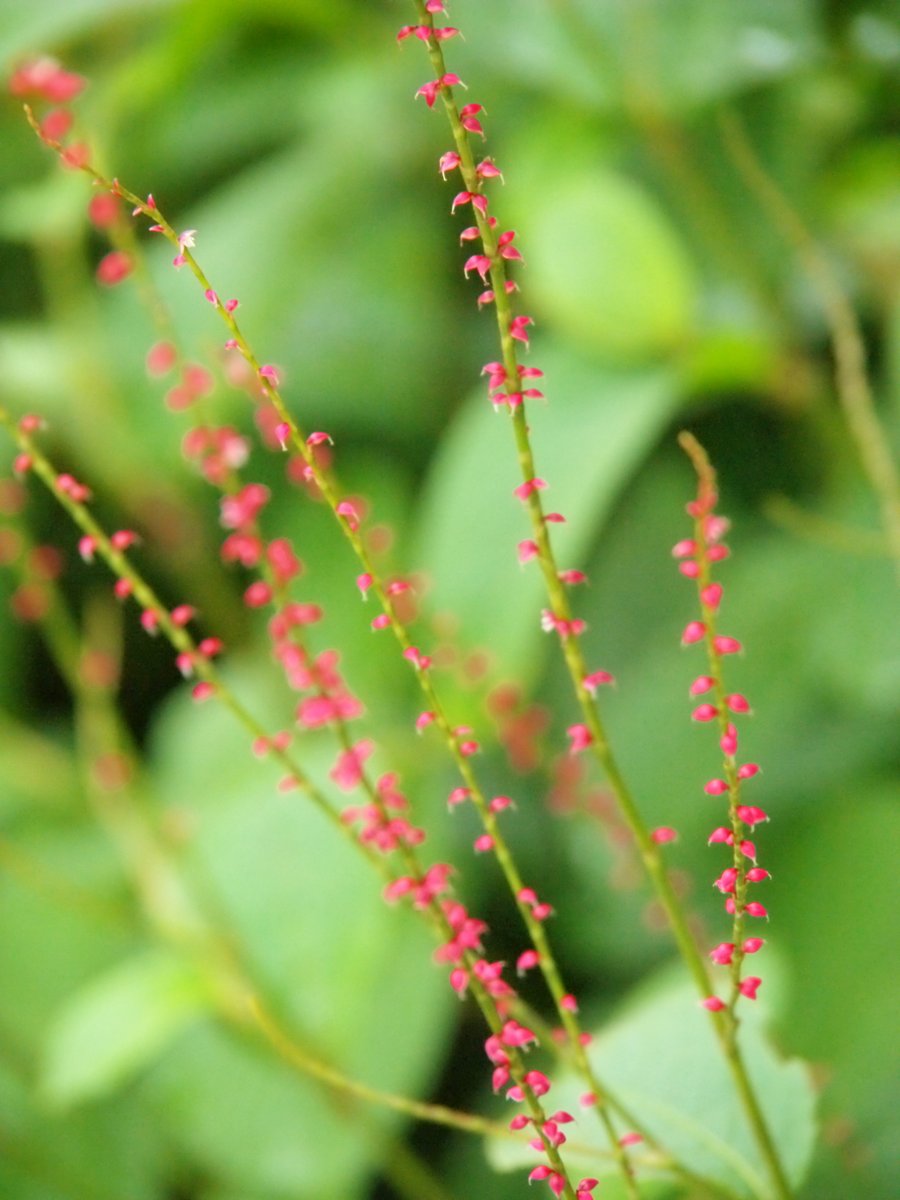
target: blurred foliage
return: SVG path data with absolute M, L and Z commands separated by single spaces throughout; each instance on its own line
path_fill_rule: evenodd
M 717 768 L 711 742 L 688 723 L 690 665 L 676 643 L 693 605 L 669 558 L 693 484 L 672 435 L 689 424 L 718 465 L 735 555 L 724 568 L 727 628 L 749 647 L 728 678 L 755 703 L 748 750 L 766 769 L 755 794 L 774 820 L 759 830 L 772 919 L 761 1009 L 782 1052 L 811 1061 L 822 1131 L 802 1193 L 809 1200 L 888 1200 L 897 1193 L 891 1152 L 890 967 L 900 667 L 896 590 L 871 495 L 837 405 L 821 299 L 729 157 L 718 123 L 724 106 L 741 118 L 763 162 L 829 256 L 863 326 L 883 425 L 900 437 L 900 146 L 896 102 L 900 23 L 892 0 L 453 0 L 452 64 L 487 109 L 488 148 L 505 173 L 500 209 L 519 231 L 525 309 L 538 318 L 530 360 L 544 369 L 548 405 L 532 409 L 538 466 L 569 523 L 558 532 L 564 565 L 588 570 L 586 652 L 619 680 L 603 711 L 648 820 L 679 828 L 672 866 L 710 937 L 725 936 L 705 839 L 716 815 L 700 784 Z M 597 779 L 558 784 L 573 700 L 539 624 L 537 574 L 517 566 L 514 543 L 528 532 L 509 495 L 518 475 L 505 420 L 491 413 L 478 372 L 497 353 L 493 325 L 462 278 L 450 190 L 434 169 L 448 131 L 412 94 L 430 72 L 421 46 L 392 40 L 413 9 L 394 0 L 0 0 L 0 61 L 7 73 L 28 56 L 51 52 L 91 81 L 76 110 L 101 164 L 139 194 L 152 190 L 176 227 L 198 229 L 197 254 L 221 295 L 240 296 L 243 327 L 262 357 L 283 369 L 287 396 L 306 426 L 332 432 L 341 476 L 385 527 L 384 570 L 419 571 L 421 644 L 443 642 L 440 684 L 459 719 L 507 738 L 481 760 L 488 786 L 518 799 L 509 831 L 527 878 L 558 907 L 554 939 L 590 1024 L 617 1014 L 597 1043 L 602 1068 L 665 1126 L 681 1090 L 685 1139 L 697 1121 L 728 1129 L 727 1090 L 703 1064 L 703 1028 L 668 964 L 673 952 Z M 77 562 L 75 533 L 46 497 L 30 496 L 29 535 L 64 552 L 63 597 L 90 635 L 121 644 L 123 731 L 108 713 L 76 711 L 36 629 L 12 619 L 13 569 L 0 572 L 0 1188 L 4 1200 L 279 1200 L 522 1195 L 523 1172 L 495 1176 L 480 1144 L 366 1108 L 292 1070 L 252 1030 L 233 996 L 248 979 L 300 1046 L 372 1085 L 503 1116 L 488 1092 L 477 1020 L 449 997 L 419 925 L 378 903 L 378 881 L 296 796 L 277 794 L 273 767 L 255 762 L 226 714 L 193 706 L 166 652 L 107 607 L 103 571 Z M 172 604 L 190 599 L 227 643 L 230 681 L 274 727 L 289 722 L 293 701 L 269 661 L 264 628 L 240 605 L 241 580 L 218 564 L 217 500 L 178 454 L 188 418 L 168 411 L 143 359 L 157 335 L 135 288 L 98 289 L 92 271 L 107 247 L 85 220 L 86 180 L 60 171 L 8 99 L 0 108 L 0 377 L 4 404 L 48 417 L 47 443 L 60 466 L 91 482 L 102 519 L 142 530 L 141 567 Z M 471 861 L 472 814 L 444 815 L 451 779 L 438 747 L 409 735 L 418 700 L 391 646 L 371 636 L 349 557 L 320 509 L 284 480 L 282 459 L 257 449 L 247 471 L 276 491 L 268 531 L 293 537 L 308 569 L 301 590 L 327 610 L 316 644 L 339 644 L 347 677 L 366 702 L 382 769 L 397 769 L 429 829 L 432 852 L 461 863 L 460 890 L 493 923 L 492 957 L 515 958 L 521 940 L 490 861 Z M 251 431 L 246 398 L 229 380 L 215 316 L 166 248 L 143 237 L 150 273 L 190 358 L 217 369 L 209 416 Z M 753 1021 L 755 1070 L 799 1176 L 813 1130 L 803 1067 L 779 1062 Z M 142 759 L 126 789 L 106 793 L 91 771 L 91 757 L 132 736 Z M 305 734 L 304 762 L 323 779 L 334 756 L 325 739 Z M 731 1186 L 752 1195 L 752 1162 L 738 1144 Z M 651 1178 L 646 1197 L 688 1195 Z M 514 714 L 498 719 L 498 684 Z

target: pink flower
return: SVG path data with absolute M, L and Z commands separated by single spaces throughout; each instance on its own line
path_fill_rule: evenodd
M 13 74 L 9 83 L 10 93 L 14 96 L 39 96 L 55 104 L 66 104 L 76 97 L 86 86 L 86 80 L 80 76 L 64 70 L 57 61 L 49 56 L 23 63 Z
M 500 256 L 505 259 L 511 261 L 522 261 L 522 254 L 511 244 L 516 235 L 515 231 L 509 230 L 501 234 L 498 239 L 498 245 Z
M 363 765 L 366 760 L 374 751 L 375 747 L 373 742 L 368 739 L 363 739 L 347 750 L 340 754 L 335 765 L 329 773 L 331 779 L 344 791 L 350 791 L 358 785 L 362 778 Z
M 750 976 L 742 981 L 739 986 L 739 990 L 742 995 L 752 1000 L 756 999 L 757 992 L 762 981 L 760 977 Z
M 655 829 L 651 832 L 651 840 L 657 844 L 665 844 L 677 840 L 677 831 L 670 827 L 663 826 Z
M 156 636 L 158 629 L 159 615 L 155 610 L 147 609 L 140 614 L 140 622 L 142 627 L 149 636 Z
M 335 510 L 338 516 L 343 517 L 348 527 L 352 531 L 356 531 L 359 527 L 359 517 L 356 509 L 352 502 L 348 500 L 342 500 L 337 505 Z
M 769 820 L 768 815 L 760 808 L 753 806 L 742 805 L 737 807 L 737 814 L 739 819 L 752 827 L 759 823 L 765 822 Z
M 451 213 L 455 212 L 456 208 L 463 204 L 470 203 L 472 207 L 483 215 L 487 213 L 488 202 L 487 197 L 481 193 L 466 191 L 460 191 L 454 198 L 451 207 Z
M 171 370 L 177 360 L 177 353 L 174 346 L 168 342 L 159 342 L 152 346 L 148 352 L 145 362 L 148 374 L 155 376 L 163 375 Z
M 718 715 L 718 710 L 715 705 L 705 703 L 696 707 L 691 714 L 691 719 L 698 722 L 707 722 L 715 720 Z
M 257 580 L 248 586 L 244 593 L 244 601 L 247 606 L 252 608 L 263 607 L 271 602 L 273 595 L 271 587 L 265 582 L 261 580 Z
M 699 675 L 693 682 L 690 687 L 689 692 L 690 696 L 696 696 L 704 693 L 710 690 L 715 684 L 715 680 L 710 675 Z
M 700 595 L 701 602 L 708 607 L 713 609 L 717 609 L 721 601 L 723 590 L 721 584 L 717 583 L 712 583 L 701 590 Z
M 533 318 L 529 316 L 521 315 L 516 317 L 511 321 L 509 333 L 512 338 L 521 342 L 527 347 L 529 343 L 527 332 L 527 327 L 534 324 Z
M 462 161 L 459 154 L 454 151 L 448 151 L 439 159 L 439 170 L 443 178 L 446 179 L 446 173 L 451 170 L 457 169 Z
M 133 272 L 133 263 L 131 258 L 125 251 L 113 250 L 102 258 L 96 269 L 97 281 L 105 286 L 113 286 L 121 282 Z
M 502 173 L 490 159 L 484 159 L 476 165 L 476 174 L 481 178 L 502 178 Z
M 549 1080 L 542 1072 L 535 1070 L 527 1071 L 524 1077 L 524 1082 L 532 1091 L 538 1097 L 549 1092 L 551 1086 Z M 519 1102 L 524 1101 L 524 1095 L 521 1087 L 515 1086 L 507 1092 L 507 1098 Z
M 729 790 L 727 781 L 717 778 L 711 780 L 704 786 L 704 790 L 708 795 L 715 796 L 726 794 Z
M 598 687 L 602 685 L 613 684 L 615 680 L 614 676 L 608 672 L 601 670 L 597 670 L 586 676 L 582 682 L 582 687 L 592 695 L 595 695 Z
M 487 276 L 491 268 L 491 259 L 486 255 L 480 254 L 476 254 L 469 257 L 464 264 L 464 273 L 467 278 L 470 271 L 475 270 L 479 273 L 483 281 L 486 281 Z
M 516 968 L 517 974 L 521 976 L 527 971 L 538 965 L 540 957 L 537 951 L 533 949 L 527 949 L 519 955 L 516 964 Z
M 734 893 L 738 874 L 737 869 L 731 867 L 724 870 L 719 878 L 714 881 L 714 886 L 718 888 L 722 893 Z
M 519 499 L 524 501 L 535 492 L 541 490 L 546 489 L 548 485 L 545 480 L 536 477 L 525 481 L 513 490 L 513 494 Z
M 592 734 L 585 724 L 574 724 L 567 729 L 567 735 L 571 740 L 569 751 L 570 756 L 585 750 L 592 744 L 593 740 Z
M 564 1177 L 545 1164 L 542 1164 L 532 1170 L 528 1177 L 529 1182 L 536 1181 L 546 1180 L 554 1195 L 559 1197 L 565 1189 L 566 1183 Z
M 484 132 L 481 124 L 478 120 L 476 114 L 483 111 L 483 105 L 476 103 L 471 103 L 460 107 L 459 112 L 460 122 L 464 129 L 469 132 L 478 134 L 484 137 Z
M 742 644 L 735 638 L 720 635 L 715 637 L 713 643 L 716 652 L 720 655 L 725 655 L 739 653 L 742 651 Z

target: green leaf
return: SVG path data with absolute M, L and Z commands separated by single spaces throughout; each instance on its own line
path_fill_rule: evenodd
M 0 1065 L 0 1123 L 3 1129 L 3 1152 L 0 1158 L 0 1195 L 5 1200 L 122 1200 L 122 1180 L 127 1179 L 129 1200 L 157 1200 L 164 1193 L 170 1155 L 146 1110 L 134 1096 L 121 1096 L 63 1112 L 50 1110 L 35 1093 L 30 1072 L 10 1066 L 11 1054 Z
M 552 172 L 552 187 L 531 186 L 520 195 L 518 220 L 526 231 L 529 293 L 538 316 L 543 315 L 558 335 L 616 361 L 632 362 L 669 353 L 685 344 L 693 324 L 696 286 L 691 260 L 655 199 L 641 186 L 614 171 L 593 166 L 589 169 L 572 171 L 558 165 Z
M 36 48 L 49 49 L 67 39 L 73 39 L 105 23 L 134 14 L 145 16 L 152 13 L 157 19 L 160 13 L 175 6 L 177 0 L 69 0 L 62 6 L 45 1 L 24 6 L 14 3 L 9 5 L 8 0 L 0 8 L 0 60 L 5 62 L 34 53 Z
M 823 1112 L 840 1120 L 854 1113 L 854 1144 L 866 1146 L 865 1162 L 855 1162 L 844 1147 L 831 1146 L 826 1179 L 809 1196 L 835 1198 L 853 1195 L 887 1200 L 895 1189 L 882 1184 L 896 1174 L 896 1070 L 890 1054 L 885 1054 L 885 1034 L 895 1019 L 895 965 L 889 948 L 893 945 L 896 915 L 891 903 L 879 903 L 877 898 L 890 896 L 897 883 L 894 858 L 884 850 L 900 843 L 900 789 L 894 770 L 880 778 L 859 773 L 830 792 L 815 796 L 815 819 L 800 813 L 781 831 L 768 863 L 776 879 L 788 880 L 789 893 L 777 911 L 782 940 L 793 961 L 792 983 L 782 1035 L 801 1053 L 828 1066 L 827 1084 L 823 1092 Z M 824 885 L 833 918 L 823 922 L 820 908 Z
M 816 7 L 807 0 L 786 4 L 779 0 L 732 0 L 727 5 L 703 0 L 680 0 L 677 5 L 658 0 L 629 5 L 618 0 L 533 0 L 496 0 L 490 5 L 474 5 L 463 25 L 479 67 L 506 74 L 519 86 L 523 80 L 543 86 L 554 95 L 574 96 L 597 107 L 662 108 L 666 111 L 686 111 L 752 85 L 783 77 L 809 61 L 819 46 Z M 492 38 L 497 27 L 505 29 L 503 55 L 492 52 Z
M 421 510 L 414 561 L 420 561 L 433 578 L 436 605 L 455 614 L 469 643 L 488 645 L 499 669 L 527 679 L 539 669 L 541 638 L 539 615 L 544 596 L 543 583 L 533 566 L 522 569 L 516 560 L 516 542 L 530 536 L 529 525 L 512 490 L 520 483 L 513 437 L 506 414 L 494 414 L 482 389 L 472 397 L 445 438 L 431 472 Z M 546 508 L 564 513 L 568 524 L 553 528 L 561 567 L 578 566 L 630 475 L 671 415 L 677 403 L 674 376 L 662 369 L 627 372 L 599 368 L 595 362 L 547 344 L 534 357 L 544 370 L 549 406 L 532 405 L 529 412 L 538 474 L 547 480 Z
M 596 1035 L 590 1058 L 603 1085 L 640 1118 L 648 1133 L 691 1170 L 741 1195 L 765 1200 L 770 1194 L 767 1178 L 708 1017 L 698 1006 L 696 992 L 679 968 L 664 970 L 632 996 L 617 1019 Z M 744 1060 L 790 1180 L 798 1185 L 809 1166 L 815 1137 L 815 1098 L 808 1072 L 800 1060 L 786 1061 L 777 1054 L 764 1034 L 762 1012 L 747 1005 L 742 1012 L 740 1037 Z M 585 1121 L 579 1129 L 579 1140 L 595 1146 L 604 1159 L 584 1158 L 592 1174 L 606 1176 L 614 1171 L 603 1136 L 595 1123 Z M 572 1076 L 561 1076 L 553 1092 L 562 1108 L 571 1108 L 583 1088 Z M 517 1165 L 520 1148 L 499 1142 L 489 1144 L 490 1155 L 500 1169 Z
M 111 970 L 75 994 L 59 1014 L 47 1037 L 41 1081 L 42 1092 L 50 1103 L 65 1106 L 109 1093 L 150 1063 L 185 1028 L 210 1009 L 212 995 L 206 979 L 187 961 L 167 951 L 154 949 Z

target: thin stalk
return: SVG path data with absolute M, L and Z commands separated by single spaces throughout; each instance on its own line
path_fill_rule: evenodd
M 145 201 L 115 180 L 109 180 L 88 163 L 80 167 L 94 182 L 132 204 L 135 215 L 142 214 L 154 222 L 153 229 L 166 238 L 177 251 L 181 264 L 187 266 L 230 332 L 228 347 L 238 352 L 250 366 L 279 417 L 285 448 L 290 446 L 301 458 L 370 581 L 370 586 L 403 653 L 417 665 L 417 677 L 426 702 L 493 845 L 493 849 L 539 957 L 538 964 L 555 1003 L 562 1024 L 572 1044 L 580 1072 L 597 1097 L 596 1110 L 607 1131 L 615 1156 L 626 1179 L 631 1200 L 639 1200 L 625 1149 L 620 1147 L 603 1101 L 605 1090 L 594 1072 L 581 1045 L 581 1031 L 577 1019 L 565 1003 L 567 995 L 546 931 L 518 895 L 524 886 L 499 825 L 464 748 L 464 737 L 455 729 L 445 711 L 436 688 L 427 670 L 419 667 L 419 655 L 393 605 L 388 587 L 377 571 L 352 513 L 348 513 L 335 482 L 318 466 L 313 451 L 315 440 L 327 435 L 311 435 L 311 441 L 288 410 L 270 368 L 263 365 L 242 332 L 230 306 L 222 302 L 191 250 L 191 241 L 176 232 L 150 196 Z M 43 136 L 32 112 L 26 104 L 25 112 L 34 130 L 49 147 L 62 154 L 62 145 Z M 549 1156 L 555 1170 L 555 1152 Z
M 836 393 L 862 467 L 878 500 L 882 523 L 899 583 L 900 579 L 900 472 L 877 414 L 868 373 L 865 343 L 856 313 L 845 293 L 827 256 L 756 153 L 738 116 L 732 112 L 722 111 L 719 116 L 720 131 L 726 151 L 747 185 L 770 217 L 775 227 L 795 252 L 816 290 L 828 327 L 834 359 Z
M 134 598 L 144 610 L 153 611 L 157 617 L 157 626 L 176 651 L 189 657 L 197 675 L 254 739 L 267 739 L 267 732 L 224 682 L 214 665 L 199 652 L 197 644 L 185 628 L 175 623 L 163 603 L 122 551 L 118 550 L 88 509 L 59 485 L 60 477 L 28 432 L 17 423 L 7 409 L 0 404 L 0 421 L 27 457 L 30 468 L 67 512 L 77 527 L 91 540 L 95 550 L 118 579 L 126 581 Z M 287 751 L 273 747 L 272 755 L 287 771 L 290 777 L 328 819 L 346 834 L 347 830 L 338 813 Z
M 86 507 L 59 484 L 60 477 L 29 433 L 0 405 L 0 424 L 4 425 L 27 459 L 28 465 L 69 514 L 76 525 L 91 539 L 95 550 L 119 579 L 127 581 L 131 593 L 142 607 L 157 613 L 157 625 L 177 652 L 190 656 L 201 679 L 256 740 L 268 737 L 264 729 L 223 682 L 217 670 L 199 651 L 194 641 L 182 626 L 175 623 L 154 592 L 121 551 L 117 549 Z M 541 1141 L 550 1167 L 562 1181 L 565 1200 L 576 1200 L 575 1192 L 557 1146 L 544 1130 L 549 1116 L 540 1101 L 538 1091 L 527 1078 L 523 1057 L 518 1048 L 511 1046 L 506 1049 L 510 1075 L 520 1090 L 536 1137 Z M 461 959 L 470 975 L 470 990 L 493 1035 L 499 1039 L 503 1033 L 505 1019 L 498 1002 L 475 974 L 477 955 L 468 949 Z M 272 753 L 287 769 L 291 778 L 346 836 L 351 833 L 341 817 L 286 751 L 273 747 Z M 426 914 L 445 942 L 453 936 L 453 930 L 438 898 L 434 894 L 425 907 Z M 384 861 L 358 839 L 351 836 L 351 841 L 388 881 L 393 877 Z M 398 851 L 416 878 L 422 878 L 422 868 L 411 848 L 403 843 Z
M 107 829 L 133 876 L 139 898 L 153 926 L 167 941 L 200 956 L 206 968 L 213 969 L 220 984 L 216 989 L 220 1014 L 231 1024 L 261 1035 L 288 1065 L 342 1095 L 402 1113 L 413 1119 L 483 1136 L 526 1140 L 503 1123 L 442 1106 L 421 1102 L 356 1081 L 306 1050 L 275 1016 L 237 960 L 229 938 L 216 930 L 195 906 L 182 881 L 133 800 L 123 804 L 123 793 L 132 796 L 139 770 L 130 737 L 110 699 L 108 687 L 91 683 L 81 670 L 83 644 L 74 621 L 54 587 L 50 606 L 38 623 L 56 665 L 73 696 L 85 784 L 101 824 Z M 416 1180 L 417 1191 L 404 1186 L 404 1193 L 419 1200 L 446 1200 L 446 1191 L 415 1156 L 398 1148 L 391 1175 Z M 91 765 L 110 748 L 127 760 L 129 769 L 114 803 L 100 793 L 91 774 Z
M 523 498 L 551 608 L 551 616 L 558 631 L 564 659 L 590 738 L 590 749 L 609 782 L 632 833 L 648 875 L 667 914 L 677 946 L 702 997 L 708 996 L 712 985 L 707 967 L 690 933 L 683 908 L 674 891 L 659 850 L 638 809 L 615 758 L 593 695 L 584 683 L 588 672 L 573 624 L 572 611 L 550 541 L 529 434 L 524 399 L 510 406 L 515 447 L 524 488 Z M 504 371 L 509 389 L 519 391 L 520 373 L 516 343 L 526 341 L 521 332 L 526 326 L 516 324 L 507 287 L 507 271 L 498 232 L 488 217 L 486 197 L 483 206 L 473 202 L 472 208 L 489 269 Z M 720 1012 L 710 1015 L 760 1152 L 766 1162 L 780 1200 L 791 1196 L 781 1164 L 741 1058 Z M 469 137 L 451 86 L 439 83 L 438 89 L 451 129 L 461 174 L 468 196 L 484 196 L 483 177 L 479 174 Z M 421 0 L 414 0 L 421 22 L 433 30 L 425 45 L 437 80 L 441 81 L 448 73 L 440 41 L 434 35 L 434 20 Z

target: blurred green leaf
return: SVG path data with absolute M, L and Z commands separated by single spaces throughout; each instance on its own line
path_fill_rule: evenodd
M 52 1105 L 67 1106 L 110 1093 L 150 1064 L 182 1031 L 210 1010 L 213 998 L 210 983 L 193 964 L 170 952 L 155 949 L 120 965 L 74 994 L 58 1014 L 47 1036 L 40 1090 Z
M 103 23 L 124 17 L 157 14 L 175 6 L 178 0 L 67 0 L 62 7 L 53 0 L 38 0 L 24 8 L 13 0 L 2 0 L 0 7 L 0 63 L 6 63 L 15 58 L 35 55 L 57 46 L 63 41 L 85 35 Z
M 888 1197 L 896 1163 L 895 1116 L 897 1109 L 897 1080 L 891 1055 L 885 1052 L 886 1031 L 892 1027 L 895 1007 L 893 944 L 895 913 L 889 901 L 896 887 L 892 848 L 900 842 L 900 790 L 894 773 L 880 778 L 860 776 L 816 797 L 814 815 L 789 819 L 772 848 L 770 864 L 776 880 L 784 880 L 779 907 L 779 938 L 795 964 L 788 982 L 789 1007 L 782 1025 L 782 1038 L 798 1052 L 827 1067 L 822 1096 L 823 1113 L 830 1121 L 836 1151 L 827 1174 L 818 1177 L 809 1198 L 839 1200 L 848 1194 Z
M 538 316 L 544 315 L 557 336 L 615 361 L 640 362 L 672 352 L 685 343 L 691 328 L 696 298 L 692 265 L 681 243 L 652 196 L 632 181 L 608 169 L 597 168 L 578 174 L 561 164 L 547 174 L 553 185 L 525 189 L 517 204 L 519 222 L 528 232 L 527 255 L 529 288 Z
M 785 5 L 779 0 L 734 0 L 726 5 L 699 0 L 681 0 L 677 7 L 660 0 L 631 5 L 614 0 L 497 0 L 489 7 L 475 4 L 460 18 L 480 67 L 508 75 L 519 85 L 524 81 L 601 106 L 618 106 L 634 100 L 635 93 L 674 110 L 685 110 L 753 85 L 777 79 L 803 66 L 817 53 L 820 41 L 819 16 L 811 0 Z M 497 27 L 506 30 L 503 56 L 490 55 Z
M 51 1111 L 36 1099 L 31 1079 L 25 1080 L 23 1070 L 10 1068 L 9 1059 L 17 1056 L 5 1054 L 0 1066 L 0 1122 L 3 1128 L 0 1161 L 0 1194 L 6 1200 L 121 1200 L 124 1179 L 129 1200 L 158 1200 L 166 1184 L 170 1155 L 150 1118 L 149 1110 L 128 1095 L 63 1112 Z

